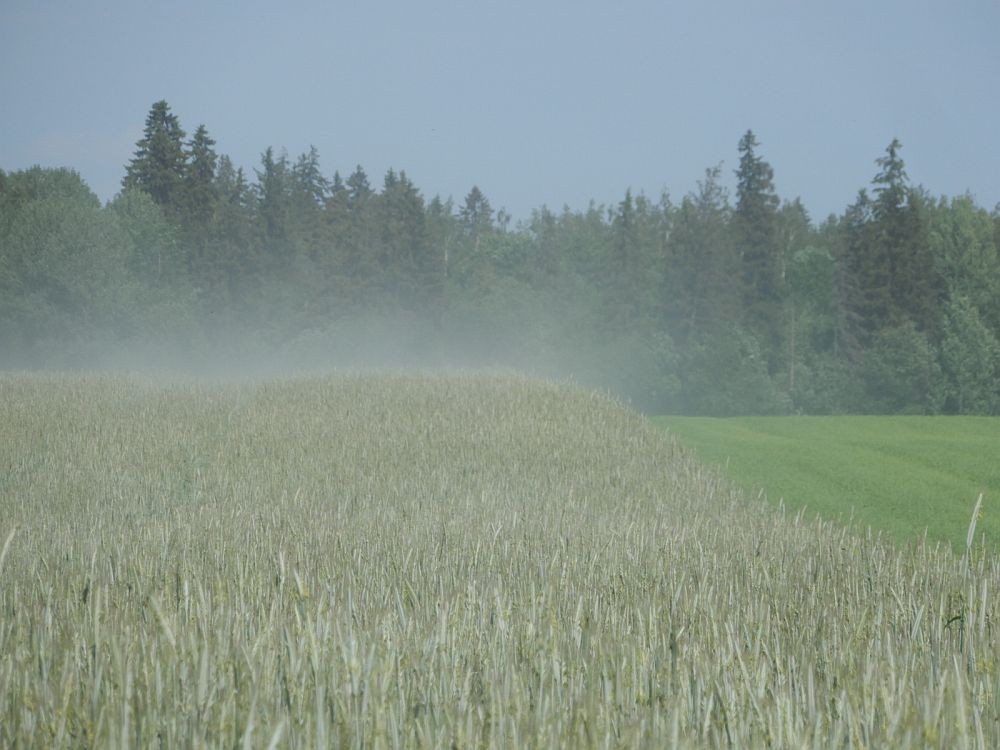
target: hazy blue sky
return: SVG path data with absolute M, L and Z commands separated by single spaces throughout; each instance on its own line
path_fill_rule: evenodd
M 850 2 L 589 2 L 585 0 L 477 2 L 189 2 L 0 0 L 0 167 L 9 171 L 37 164 L 75 167 L 104 200 L 114 195 L 152 102 L 166 98 L 188 134 L 203 122 L 223 152 L 250 171 L 266 146 L 284 147 L 293 158 L 315 143 L 326 175 L 362 164 L 376 186 L 389 166 L 405 170 L 428 198 L 437 193 L 460 200 L 475 182 L 498 207 L 521 219 L 538 206 L 585 208 L 590 199 L 606 204 L 619 201 L 627 187 L 656 197 L 666 188 L 675 200 L 695 188 L 706 167 L 722 162 L 730 185 L 740 137 L 748 127 L 756 132 L 782 198 L 800 196 L 816 220 L 843 209 L 876 172 L 874 162 L 894 136 L 900 138 L 910 177 L 936 194 L 971 192 L 990 209 L 1000 198 L 1000 1 L 950 3 L 909 0 Z

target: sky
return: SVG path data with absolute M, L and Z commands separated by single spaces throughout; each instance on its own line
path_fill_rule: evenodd
M 329 1 L 243 2 L 115 0 L 0 0 L 0 169 L 11 171 L 37 165 L 74 167 L 103 201 L 115 195 L 152 103 L 165 98 L 189 135 L 204 123 L 217 147 L 251 174 L 268 145 L 295 157 L 316 145 L 325 175 L 348 174 L 360 163 L 377 187 L 388 168 L 404 170 L 426 197 L 462 199 L 474 184 L 518 221 L 543 205 L 556 209 L 616 204 L 628 188 L 656 199 L 666 190 L 675 202 L 696 188 L 706 169 L 721 164 L 726 184 L 733 188 L 740 136 L 751 128 L 761 144 L 757 152 L 774 167 L 776 188 L 782 199 L 800 198 L 815 221 L 842 211 L 877 172 L 875 162 L 895 136 L 911 180 L 937 196 L 970 193 L 987 209 L 1000 202 L 1000 1 L 842 0 L 838 2 L 718 0 L 675 2 L 560 0 L 465 2 Z

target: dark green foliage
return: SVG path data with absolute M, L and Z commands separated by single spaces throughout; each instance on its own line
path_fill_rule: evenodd
M 968 300 L 992 331 L 1000 332 L 1000 250 L 994 240 L 994 221 L 984 209 L 977 207 L 969 196 L 962 196 L 949 201 L 942 201 L 929 209 L 929 245 L 937 273 L 951 297 L 958 295 Z
M 385 178 L 383 190 L 378 199 L 376 223 L 380 230 L 379 264 L 381 293 L 392 308 L 413 312 L 426 311 L 439 294 L 443 277 L 443 268 L 438 255 L 430 245 L 424 201 L 419 192 L 403 171 L 398 175 L 390 169 Z
M 950 299 L 945 308 L 941 353 L 941 364 L 946 381 L 945 390 L 945 409 L 948 413 L 969 414 L 996 414 L 1000 405 L 1000 344 L 994 334 L 983 322 L 977 310 L 966 297 L 960 296 Z
M 785 303 L 785 319 L 787 323 L 787 389 L 796 406 L 800 406 L 800 394 L 802 383 L 802 369 L 807 366 L 821 353 L 832 351 L 836 330 L 836 262 L 829 250 L 808 246 L 789 256 L 785 275 L 788 291 Z
M 782 297 L 782 248 L 779 243 L 779 200 L 773 186 L 773 168 L 754 151 L 759 144 L 752 131 L 747 131 L 739 143 L 740 165 L 737 171 L 737 201 L 733 221 L 738 252 L 741 260 L 743 304 L 748 325 L 766 345 L 769 369 L 775 370 L 782 339 L 781 317 Z
M 201 254 L 190 258 L 191 281 L 198 291 L 206 316 L 217 321 L 233 312 L 259 272 L 261 266 L 253 223 L 253 196 L 242 169 L 236 169 L 227 155 L 219 158 L 214 183 L 215 208 L 210 228 L 204 237 L 198 238 Z
M 183 197 L 185 175 L 187 170 L 187 157 L 183 143 L 185 133 L 165 100 L 155 102 L 147 116 L 143 137 L 138 143 L 132 159 L 128 165 L 122 183 L 123 188 L 136 187 L 148 193 L 154 201 L 170 212 L 175 214 L 185 208 Z
M 127 272 L 132 248 L 126 234 L 74 171 L 64 170 L 44 170 L 37 168 L 9 175 L 3 202 L 0 243 L 0 350 L 9 356 L 19 353 L 29 361 L 49 356 L 59 343 L 78 345 L 95 336 L 115 336 L 129 331 L 135 287 Z M 62 362 L 76 355 L 68 347 L 54 358 Z
M 484 240 L 490 237 L 494 231 L 492 206 L 487 198 L 477 186 L 473 186 L 458 211 L 457 219 L 459 231 L 449 249 L 447 260 L 448 275 L 456 282 L 467 288 L 479 288 L 488 289 L 496 280 L 493 260 L 494 248 L 484 246 Z
M 357 165 L 355 171 L 351 174 L 346 182 L 347 197 L 352 208 L 358 209 L 366 203 L 370 199 L 373 194 L 367 175 L 361 165 Z
M 748 414 L 783 414 L 791 412 L 792 402 L 768 374 L 767 360 L 759 341 L 749 332 L 735 324 L 717 329 L 713 334 L 700 337 L 689 345 L 682 375 L 684 398 L 683 413 L 716 416 Z
M 555 212 L 543 207 L 519 224 L 474 186 L 460 202 L 424 197 L 406 173 L 390 168 L 376 191 L 362 167 L 326 178 L 315 147 L 294 159 L 267 147 L 251 184 L 200 125 L 189 141 L 165 101 L 154 103 L 118 196 L 105 208 L 73 171 L 39 168 L 0 175 L 0 350 L 7 364 L 105 363 L 112 343 L 149 353 L 181 350 L 194 361 L 215 357 L 279 359 L 288 367 L 362 363 L 508 365 L 614 390 L 645 410 L 712 414 L 867 411 L 997 413 L 1000 403 L 1000 208 L 989 214 L 968 196 L 936 201 L 909 183 L 897 140 L 878 161 L 871 187 L 842 213 L 815 227 L 800 201 L 780 202 L 772 168 L 758 153 L 759 142 L 750 130 L 741 139 L 734 206 L 714 167 L 678 205 L 629 190 L 613 205 Z
M 294 229 L 297 244 L 305 251 L 314 252 L 323 246 L 326 239 L 325 232 L 326 224 L 323 213 L 330 185 L 321 173 L 318 150 L 312 145 L 309 151 L 300 155 L 291 169 L 289 195 L 291 216 L 290 221 Z
M 459 212 L 459 216 L 462 227 L 470 235 L 476 238 L 492 230 L 493 211 L 489 201 L 477 186 L 473 186 L 467 195 Z
M 646 328 L 655 312 L 654 299 L 659 288 L 659 269 L 655 259 L 660 249 L 650 237 L 650 231 L 656 220 L 653 209 L 643 195 L 633 199 L 631 191 L 627 190 L 625 196 L 611 216 L 611 249 L 605 280 L 607 299 L 607 319 L 610 332 L 632 331 Z
M 729 229 L 731 210 L 725 190 L 719 183 L 720 168 L 707 169 L 705 179 L 699 183 L 699 191 L 685 197 L 675 215 L 665 258 L 663 301 L 667 327 L 681 344 L 724 327 L 739 318 L 741 311 L 739 259 Z
M 865 340 L 870 342 L 880 328 L 912 320 L 922 331 L 933 331 L 938 323 L 938 309 L 945 289 L 932 256 L 928 234 L 927 199 L 921 192 L 909 186 L 903 162 L 899 155 L 900 143 L 894 139 L 877 163 L 880 170 L 873 180 L 875 198 L 871 199 L 863 191 L 849 213 L 847 250 L 856 293 L 852 305 L 860 321 Z
M 268 251 L 273 265 L 279 265 L 288 249 L 287 243 L 290 237 L 290 221 L 292 184 L 287 155 L 283 153 L 275 158 L 273 147 L 268 147 L 261 157 L 261 168 L 256 171 L 257 181 L 254 190 L 257 203 L 255 212 L 259 222 L 259 228 Z
M 348 310 L 368 312 L 379 307 L 379 301 L 375 295 L 379 275 L 377 241 L 379 233 L 376 221 L 375 195 L 370 186 L 366 172 L 359 164 L 348 178 L 343 190 L 335 191 L 327 205 L 327 211 L 334 226 L 334 234 L 338 255 L 337 263 L 344 281 L 342 296 Z
M 861 189 L 856 200 L 846 211 L 840 225 L 841 240 L 843 244 L 842 263 L 847 277 L 845 306 L 850 310 L 853 325 L 845 332 L 854 347 L 862 347 L 868 344 L 879 328 L 890 321 L 892 309 L 890 286 L 890 269 L 887 250 L 878 244 L 874 223 L 872 203 L 866 191 Z
M 293 190 L 296 200 L 304 206 L 323 206 L 330 186 L 327 180 L 323 176 L 320 168 L 318 151 L 315 146 L 310 146 L 309 151 L 299 156 L 292 170 Z
M 842 414 L 858 412 L 864 402 L 863 386 L 857 372 L 857 366 L 849 360 L 835 356 L 831 351 L 817 350 L 804 353 L 796 359 L 796 374 L 794 386 L 790 393 L 794 411 L 799 414 Z
M 876 335 L 872 346 L 865 354 L 862 365 L 862 377 L 865 389 L 864 411 L 879 414 L 936 414 L 942 406 L 944 385 L 935 351 L 926 337 L 911 320 L 901 324 L 884 328 Z
M 145 286 L 152 288 L 175 288 L 187 275 L 185 248 L 180 241 L 178 229 L 166 217 L 161 207 L 145 192 L 137 188 L 127 188 L 117 195 L 109 207 L 128 236 L 133 249 L 129 259 L 128 268 L 132 276 Z
M 218 203 L 217 187 L 215 181 L 218 158 L 214 150 L 215 141 L 210 138 L 204 125 L 199 125 L 188 145 L 187 158 L 184 174 L 184 203 L 183 222 L 188 230 L 189 240 L 197 242 L 209 232 Z

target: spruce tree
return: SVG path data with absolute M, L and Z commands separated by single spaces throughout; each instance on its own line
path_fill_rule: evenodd
M 453 200 L 444 201 L 436 194 L 427 205 L 425 215 L 427 224 L 429 244 L 437 255 L 440 268 L 442 284 L 451 274 L 450 264 L 453 260 L 453 250 L 460 232 L 454 212 Z
M 287 241 L 289 234 L 290 184 L 288 160 L 286 153 L 275 157 L 273 148 L 268 147 L 261 157 L 261 169 L 256 170 L 257 182 L 255 189 L 257 201 L 257 214 L 259 218 L 263 235 L 272 252 L 279 252 L 279 246 Z
M 842 343 L 848 343 L 847 352 L 853 354 L 868 345 L 876 333 L 887 324 L 891 316 L 892 304 L 890 284 L 891 270 L 887 246 L 877 235 L 873 214 L 873 200 L 863 188 L 854 203 L 848 207 L 840 224 L 843 253 L 844 281 L 842 294 L 845 310 Z
M 218 158 L 213 148 L 216 142 L 209 136 L 205 125 L 199 125 L 188 145 L 186 154 L 187 160 L 184 176 L 184 194 L 185 198 L 184 215 L 185 224 L 195 232 L 206 232 L 211 224 L 218 199 L 215 182 L 217 164 Z
M 774 189 L 772 167 L 754 151 L 760 145 L 752 131 L 748 130 L 739 142 L 740 165 L 737 171 L 737 200 L 734 218 L 737 244 L 741 259 L 744 308 L 749 324 L 767 345 L 770 362 L 773 366 L 781 336 L 780 325 L 782 295 L 781 291 L 780 244 L 778 240 L 778 214 L 779 200 Z
M 139 140 L 132 159 L 126 168 L 126 174 L 122 181 L 123 188 L 137 187 L 148 193 L 156 203 L 164 207 L 169 215 L 175 215 L 179 212 L 187 161 L 184 146 L 185 133 L 166 101 L 162 100 L 153 104 L 146 120 L 143 138 Z
M 877 159 L 876 163 L 880 170 L 873 180 L 875 186 L 876 204 L 879 211 L 889 214 L 901 211 L 906 201 L 908 176 L 905 170 L 905 165 L 899 154 L 902 145 L 897 137 L 887 146 L 885 155 Z
M 366 173 L 361 165 L 357 165 L 356 169 L 348 178 L 346 184 L 349 200 L 353 208 L 359 206 L 367 200 L 373 193 Z
M 429 236 L 423 198 L 404 172 L 397 173 L 390 169 L 385 176 L 383 189 L 378 201 L 378 214 L 380 257 L 383 290 L 396 308 L 424 311 L 437 290 L 440 268 L 429 246 Z
M 449 259 L 450 267 L 456 271 L 456 277 L 464 277 L 463 284 L 469 287 L 477 287 L 485 289 L 491 286 L 495 279 L 494 269 L 488 253 L 481 251 L 483 240 L 493 232 L 493 209 L 485 195 L 477 186 L 473 186 L 465 198 L 458 212 L 458 220 L 461 231 L 461 240 L 453 256 Z
M 720 183 L 721 170 L 718 166 L 706 170 L 705 180 L 699 181 L 697 191 L 686 196 L 677 210 L 667 248 L 667 263 L 664 307 L 671 335 L 683 343 L 697 339 L 703 334 L 713 333 L 740 319 L 742 304 L 740 297 L 740 266 L 729 227 L 732 211 L 726 190 Z
M 322 253 L 326 251 L 328 243 L 327 226 L 324 215 L 324 210 L 330 183 L 323 177 L 319 164 L 319 154 L 315 146 L 310 146 L 309 151 L 300 155 L 291 169 L 290 204 L 291 222 L 297 242 L 310 258 L 317 260 Z
M 328 211 L 333 210 L 332 216 L 336 222 L 335 233 L 343 274 L 348 284 L 344 291 L 348 306 L 355 312 L 373 308 L 378 301 L 373 289 L 376 285 L 379 273 L 377 253 L 378 231 L 374 194 L 365 171 L 360 164 L 344 183 L 344 190 L 334 192 Z
M 614 327 L 624 330 L 634 324 L 639 313 L 640 253 L 638 222 L 636 203 L 629 188 L 613 214 L 611 222 L 612 244 L 607 277 L 611 283 L 607 286 L 608 302 L 608 316 Z
M 208 267 L 204 269 L 205 275 L 198 283 L 207 286 L 215 297 L 212 301 L 213 307 L 238 298 L 247 282 L 259 269 L 259 260 L 254 240 L 253 214 L 252 209 L 253 197 L 242 168 L 235 168 L 229 156 L 220 156 L 213 189 L 218 199 L 216 214 L 213 224 L 213 251 L 207 259 Z
M 462 206 L 459 211 L 459 218 L 462 225 L 468 235 L 474 238 L 477 249 L 481 235 L 492 229 L 493 211 L 489 201 L 478 186 L 473 186 L 467 195 Z
M 908 179 L 903 161 L 899 156 L 900 142 L 894 138 L 887 148 L 885 156 L 875 160 L 880 170 L 872 181 L 875 198 L 872 203 L 871 231 L 871 246 L 868 251 L 878 258 L 879 275 L 872 278 L 865 286 L 873 286 L 887 298 L 882 318 L 875 323 L 879 327 L 892 323 L 899 324 L 904 318 L 900 304 L 899 275 L 906 260 L 903 256 L 903 249 L 907 242 L 906 216 Z
M 310 146 L 309 150 L 299 156 L 292 169 L 292 175 L 293 189 L 296 194 L 318 206 L 323 206 L 331 186 L 323 176 L 320 167 L 318 149 L 314 146 Z
M 887 322 L 897 322 L 908 319 L 913 321 L 921 331 L 928 331 L 936 326 L 938 316 L 935 310 L 943 297 L 943 285 L 935 270 L 930 248 L 925 213 L 926 199 L 916 190 L 909 186 L 904 163 L 899 154 L 901 147 L 899 140 L 894 138 L 887 148 L 885 155 L 876 161 L 880 170 L 874 179 L 873 226 L 874 240 L 887 268 L 887 286 L 890 305 Z

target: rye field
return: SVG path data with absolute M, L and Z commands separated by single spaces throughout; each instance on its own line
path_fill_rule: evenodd
M 901 544 L 926 535 L 930 540 L 950 543 L 958 553 L 965 549 L 971 513 L 981 493 L 984 499 L 978 522 L 976 543 L 1000 550 L 1000 417 L 851 416 L 847 417 L 795 417 L 715 418 L 659 417 L 653 421 L 668 430 L 705 461 L 724 468 L 724 473 L 750 494 L 763 494 L 772 502 L 844 522 L 852 521 L 883 532 Z
M 355 375 L 234 383 L 12 374 L 0 376 L 0 747 L 474 748 L 577 747 L 861 748 L 882 747 L 986 748 L 1000 746 L 1000 564 L 989 550 L 928 543 L 896 544 L 862 529 L 781 511 L 731 483 L 638 414 L 610 399 L 575 387 L 508 375 Z

